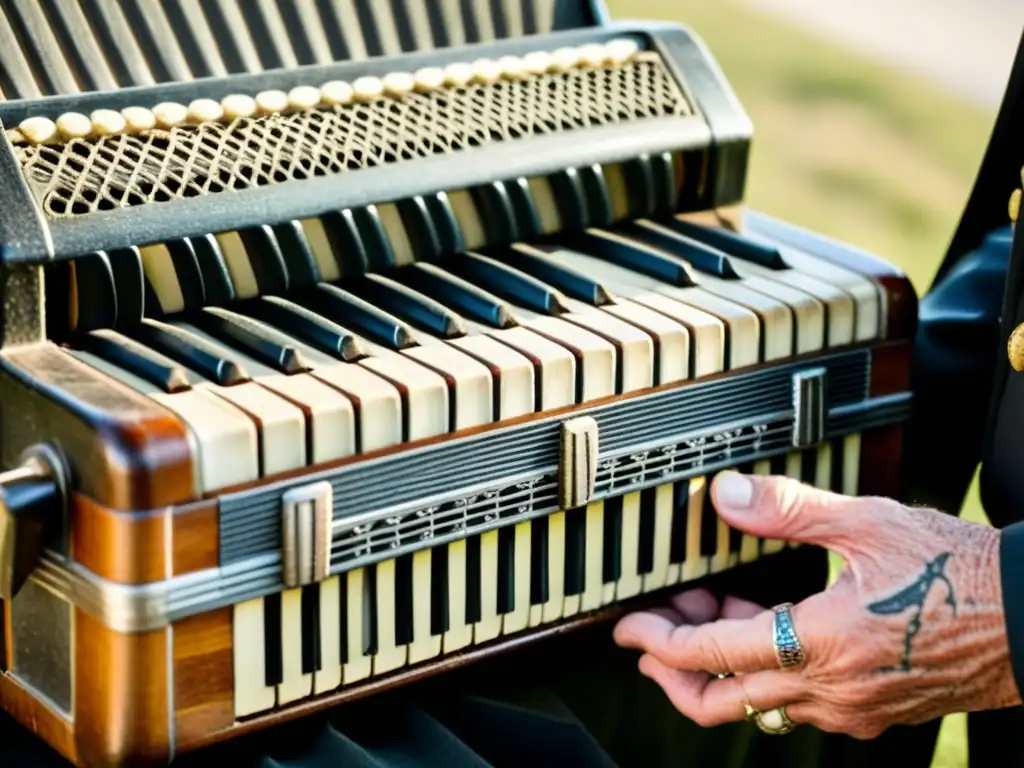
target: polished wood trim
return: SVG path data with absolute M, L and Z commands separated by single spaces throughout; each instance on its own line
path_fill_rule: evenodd
M 175 727 L 176 741 L 182 744 L 194 743 L 203 739 L 206 734 L 230 729 L 234 722 L 234 697 L 232 609 L 228 607 L 197 616 L 175 623 L 173 629 Z
M 316 465 L 316 472 L 333 470 L 353 464 L 366 462 L 394 454 L 420 449 L 456 440 L 523 425 L 540 420 L 571 415 L 580 411 L 621 401 L 635 399 L 658 392 L 688 388 L 719 380 L 796 364 L 818 360 L 823 357 L 860 350 L 873 351 L 881 344 L 876 341 L 839 346 L 785 358 L 767 363 L 760 363 L 683 381 L 660 385 L 624 394 L 618 394 L 588 401 L 584 404 L 574 404 L 555 409 L 544 410 L 497 422 L 488 423 L 454 432 L 397 444 L 371 452 L 367 452 Z M 307 466 L 223 489 L 214 494 L 208 494 L 209 498 L 242 492 L 284 481 L 301 478 L 311 472 Z
M 891 340 L 900 339 L 913 339 L 916 333 L 918 318 L 918 297 L 912 284 L 908 278 L 902 274 L 897 276 L 881 276 L 876 279 L 888 296 L 886 338 Z
M 911 341 L 902 341 L 882 345 L 875 349 L 872 355 L 871 374 L 869 386 L 869 396 L 877 397 L 911 391 L 911 367 L 913 347 Z
M 99 505 L 89 498 L 75 494 L 71 504 L 72 558 L 100 577 L 121 584 L 143 584 L 218 566 L 219 553 L 219 530 L 217 501 L 205 500 L 178 507 L 131 513 L 116 511 Z
M 77 493 L 72 499 L 70 512 L 72 556 L 76 561 L 100 577 L 121 584 L 142 584 L 166 579 L 168 572 L 166 557 L 166 534 L 168 509 L 136 513 L 117 512 L 101 505 Z
M 80 362 L 50 342 L 0 350 L 0 402 L 17 403 L 17 407 L 5 409 L 0 438 L 4 459 L 12 459 L 30 443 L 58 440 L 72 470 L 77 491 L 104 507 L 123 511 L 159 508 L 194 500 L 198 494 L 188 430 L 179 419 L 153 401 Z
M 22 726 L 40 738 L 73 764 L 83 765 L 75 742 L 72 723 L 68 718 L 48 707 L 30 691 L 11 675 L 3 674 L 0 678 L 0 706 Z
M 172 519 L 172 573 L 176 576 L 217 567 L 219 563 L 219 505 L 213 500 L 205 500 L 174 509 Z
M 168 667 L 170 652 L 170 628 L 143 633 L 127 634 L 112 631 L 80 608 L 75 608 L 74 686 L 75 740 L 83 762 L 92 768 L 103 768 L 126 765 L 165 765 L 170 762 L 173 748 L 169 703 L 170 671 Z
M 5 672 L 13 668 L 13 647 L 11 605 L 9 601 L 0 601 L 0 605 L 2 605 L 2 616 L 0 616 L 0 623 L 2 623 L 2 638 L 0 638 L 0 665 L 2 665 L 1 671 Z

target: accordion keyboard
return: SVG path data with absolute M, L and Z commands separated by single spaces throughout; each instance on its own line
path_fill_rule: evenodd
M 187 423 L 194 437 L 202 493 L 211 493 L 319 463 L 524 416 L 879 338 L 884 311 L 878 287 L 861 275 L 752 231 L 742 235 L 675 217 L 644 219 L 564 234 L 554 226 L 574 208 L 595 206 L 585 195 L 570 202 L 554 194 L 548 179 L 335 213 L 315 219 L 82 257 L 67 267 L 67 347 L 79 360 L 161 403 Z M 746 562 L 782 549 L 780 542 L 759 542 L 726 529 L 708 501 L 709 476 L 661 485 L 408 554 L 234 606 L 235 716 L 243 717 Z M 847 493 L 856 492 L 860 446 L 854 436 L 745 467 L 748 471 L 782 473 Z M 620 169 L 606 166 L 593 176 L 601 205 L 612 211 L 631 195 Z M 485 247 L 488 232 L 534 233 L 508 247 Z
M 352 60 L 540 34 L 595 23 L 579 9 L 551 0 L 79 0 L 3 0 L 0 4 L 0 98 L 21 99 L 83 91 L 111 91 L 126 87 Z

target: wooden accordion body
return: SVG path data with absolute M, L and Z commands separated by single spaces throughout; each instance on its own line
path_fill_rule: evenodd
M 9 713 L 77 765 L 166 764 L 173 756 L 608 617 L 637 601 L 777 556 L 788 546 L 728 531 L 706 501 L 708 483 L 722 469 L 788 474 L 848 494 L 896 494 L 917 299 L 907 279 L 886 262 L 742 207 L 752 126 L 707 49 L 682 25 L 610 23 L 599 4 L 518 0 L 472 2 L 268 0 L 261 2 L 71 0 L 59 3 L 0 3 L 0 337 L 0 452 L 3 489 L 0 701 Z

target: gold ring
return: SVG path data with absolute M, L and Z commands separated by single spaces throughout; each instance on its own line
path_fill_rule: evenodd
M 787 734 L 794 730 L 797 725 L 787 715 L 785 706 L 784 706 L 761 712 L 757 712 L 754 716 L 755 723 L 762 732 L 772 735 L 782 735 Z
M 757 718 L 759 719 L 760 711 L 755 709 L 749 704 L 744 704 L 745 712 L 745 720 L 749 720 Z

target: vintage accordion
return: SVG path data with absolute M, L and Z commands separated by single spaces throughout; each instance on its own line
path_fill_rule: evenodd
M 681 24 L 611 23 L 600 4 L 529 0 L 9 0 L 0 6 L 0 382 L 0 595 L 0 701 L 10 714 L 77 765 L 163 764 L 180 754 L 605 617 L 641 598 L 779 555 L 788 545 L 740 535 L 720 522 L 707 498 L 708 483 L 722 469 L 786 474 L 847 494 L 895 494 L 910 398 L 908 372 L 917 298 L 903 274 L 882 260 L 742 207 L 752 126 L 709 51 Z

